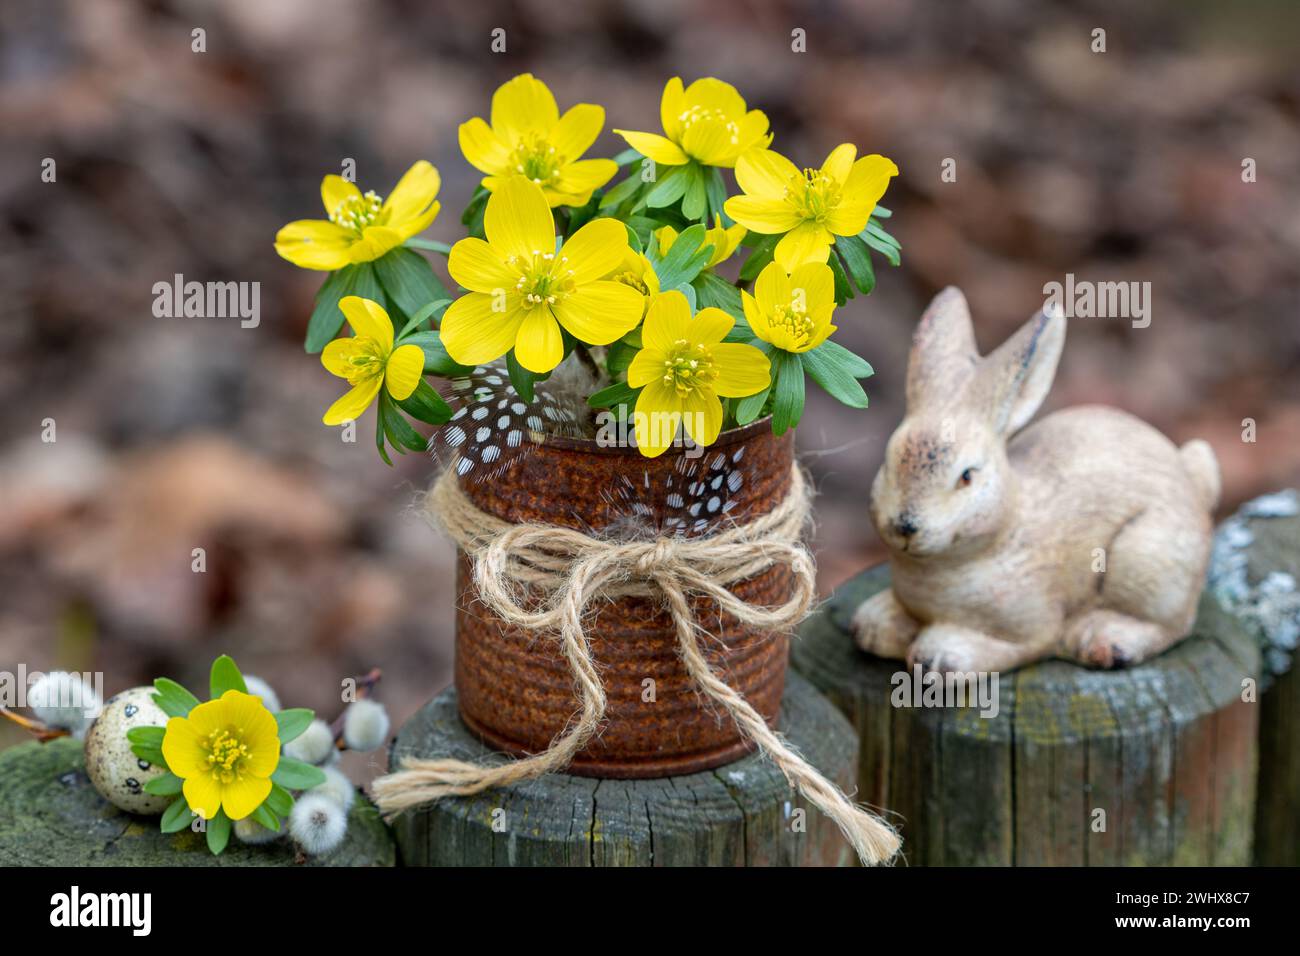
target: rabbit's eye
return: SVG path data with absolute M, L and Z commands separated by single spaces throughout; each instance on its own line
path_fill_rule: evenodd
M 974 473 L 977 469 L 973 468 L 966 468 L 961 474 L 958 483 L 959 488 L 969 486 L 972 482 Z

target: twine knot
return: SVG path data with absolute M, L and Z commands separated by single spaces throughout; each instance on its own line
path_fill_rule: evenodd
M 452 759 L 404 759 L 401 770 L 375 780 L 372 794 L 386 817 L 444 796 L 467 795 L 564 769 L 597 731 L 606 711 L 606 694 L 590 650 L 582 619 L 594 597 L 650 596 L 662 599 L 673 621 L 679 656 L 698 689 L 728 712 L 742 732 L 778 765 L 789 782 L 838 825 L 866 865 L 888 861 L 901 846 L 896 832 L 878 817 L 857 806 L 792 748 L 738 692 L 717 675 L 701 650 L 689 596 L 705 596 L 744 626 L 780 633 L 793 630 L 811 608 L 815 595 L 815 565 L 801 538 L 811 513 L 811 493 L 799 467 L 792 470 L 790 492 L 772 511 L 700 538 L 659 537 L 647 543 L 603 540 L 572 529 L 536 524 L 515 525 L 479 510 L 460 489 L 453 470 L 443 473 L 426 499 L 430 515 L 473 560 L 475 586 L 481 600 L 506 623 L 553 636 L 570 667 L 581 707 L 576 719 L 543 752 L 494 767 Z M 790 568 L 795 591 L 785 604 L 771 608 L 749 605 L 728 588 L 780 563 Z

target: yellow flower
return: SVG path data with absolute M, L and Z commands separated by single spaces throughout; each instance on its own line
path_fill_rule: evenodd
M 826 263 L 806 263 L 797 267 L 790 275 L 775 261 L 764 268 L 755 282 L 754 296 L 742 291 L 744 313 L 752 330 L 759 339 L 787 352 L 806 352 L 822 344 L 837 328 L 830 321 L 835 306 L 833 273 Z
M 634 358 L 627 372 L 628 386 L 641 389 L 633 418 L 638 447 L 645 457 L 658 457 L 673 441 L 682 422 L 690 438 L 701 447 L 714 443 L 721 429 L 724 413 L 719 397 L 742 397 L 759 392 L 770 384 L 769 358 L 752 345 L 722 342 L 735 320 L 720 308 L 704 308 L 692 320 L 689 304 L 681 291 L 673 290 L 655 297 L 650 305 L 642 330 L 643 347 Z
M 554 97 L 544 83 L 529 74 L 522 74 L 500 86 L 492 97 L 491 126 L 478 116 L 459 126 L 459 142 L 466 161 L 487 175 L 481 184 L 494 193 L 505 180 L 521 175 L 541 187 L 549 206 L 582 206 L 589 201 L 593 191 L 608 182 L 617 171 L 617 163 L 608 159 L 579 159 L 600 134 L 605 116 L 602 106 L 586 103 L 577 104 L 560 117 Z
M 743 225 L 736 224 L 728 228 L 723 226 L 720 215 L 715 214 L 715 224 L 713 228 L 706 230 L 704 244 L 713 245 L 713 252 L 705 268 L 712 268 L 731 257 L 739 246 L 747 231 Z M 655 231 L 661 258 L 667 253 L 676 239 L 678 233 L 672 226 L 666 225 Z
M 374 400 L 382 384 L 395 400 L 405 400 L 418 386 L 424 367 L 424 352 L 418 345 L 408 343 L 394 350 L 394 330 L 388 314 L 377 302 L 355 296 L 345 296 L 338 303 L 355 335 L 330 341 L 321 354 L 322 365 L 333 374 L 347 380 L 354 387 L 330 407 L 322 418 L 325 424 L 334 425 L 359 418 Z
M 650 302 L 660 291 L 660 286 L 658 276 L 648 258 L 643 254 L 637 252 L 629 246 L 626 251 L 620 264 L 604 278 L 627 285 L 637 291 L 643 298 L 643 315 Z
M 280 744 L 276 720 L 259 698 L 233 689 L 225 692 L 222 697 L 193 707 L 187 717 L 173 717 L 167 723 L 162 746 L 163 755 L 171 772 L 184 780 L 183 794 L 190 809 L 206 820 L 211 820 L 221 808 L 232 821 L 248 816 L 265 800 L 272 787 L 270 778 L 280 760 Z
M 884 195 L 890 178 L 898 174 L 898 168 L 891 160 L 875 154 L 855 160 L 857 147 L 844 143 L 832 151 L 820 169 L 799 170 L 786 157 L 768 149 L 755 149 L 742 155 L 735 166 L 736 181 L 746 195 L 729 198 L 723 207 L 730 217 L 755 232 L 765 234 L 785 234 L 775 248 L 775 259 L 789 272 L 804 262 L 825 262 L 835 237 L 856 235 L 864 229 L 875 206 Z
M 674 77 L 666 84 L 661 101 L 661 120 L 665 135 L 615 129 L 632 148 L 659 164 L 675 166 L 694 160 L 708 166 L 732 168 L 743 151 L 755 147 L 764 147 L 771 141 L 766 114 L 758 110 L 746 110 L 746 103 L 733 86 L 715 78 L 700 78 L 684 89 L 680 77 Z
M 627 284 L 606 279 L 629 252 L 626 228 L 621 222 L 606 217 L 588 222 L 558 248 L 551 211 L 540 187 L 518 176 L 501 184 L 488 200 L 484 222 L 486 241 L 471 237 L 455 243 L 448 258 L 448 270 L 455 281 L 470 291 L 451 304 L 442 319 L 441 340 L 448 353 L 458 363 L 475 366 L 496 360 L 513 348 L 521 366 L 539 374 L 552 370 L 565 355 L 561 327 L 580 341 L 591 345 L 608 345 L 636 326 L 643 312 L 643 294 Z
M 382 200 L 372 191 L 362 194 L 356 185 L 337 175 L 327 175 L 322 182 L 321 193 L 328 220 L 300 220 L 289 223 L 276 234 L 275 249 L 282 257 L 303 268 L 331 272 L 347 265 L 377 259 L 428 227 L 439 211 L 440 205 L 435 199 L 440 187 L 440 176 L 435 167 L 423 160 L 414 164 L 403 176 L 386 199 Z

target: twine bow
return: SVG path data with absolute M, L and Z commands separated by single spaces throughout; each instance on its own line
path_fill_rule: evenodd
M 697 538 L 662 537 L 646 541 L 606 541 L 572 529 L 536 524 L 512 524 L 480 510 L 464 495 L 450 469 L 433 485 L 426 509 L 473 560 L 475 586 L 482 601 L 502 620 L 520 628 L 555 635 L 573 674 L 581 707 L 576 719 L 543 752 L 492 767 L 454 759 L 404 759 L 401 770 L 374 781 L 373 793 L 380 810 L 388 816 L 442 797 L 473 794 L 564 769 L 597 731 L 606 711 L 606 694 L 591 654 L 582 619 L 594 597 L 660 596 L 672 617 L 680 658 L 699 689 L 728 712 L 744 735 L 756 743 L 806 797 L 837 824 L 866 865 L 889 860 L 901 844 L 895 831 L 878 817 L 857 806 L 792 748 L 738 692 L 718 676 L 701 651 L 689 596 L 705 596 L 745 626 L 777 632 L 790 631 L 805 617 L 815 597 L 815 563 L 800 538 L 811 511 L 807 480 L 796 465 L 788 495 L 775 509 L 745 524 L 735 524 L 709 536 Z M 727 588 L 780 563 L 789 567 L 795 578 L 794 594 L 786 603 L 772 608 L 749 605 Z

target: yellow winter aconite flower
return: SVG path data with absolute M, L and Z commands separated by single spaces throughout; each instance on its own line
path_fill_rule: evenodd
M 589 201 L 593 191 L 608 182 L 617 171 L 617 163 L 608 159 L 579 159 L 600 134 L 605 116 L 602 106 L 580 102 L 560 117 L 554 97 L 544 83 L 529 74 L 521 74 L 499 87 L 492 97 L 490 125 L 478 116 L 459 126 L 459 143 L 467 162 L 486 174 L 481 184 L 494 193 L 504 181 L 520 175 L 541 187 L 549 206 L 582 206 Z
M 701 78 L 684 88 L 680 77 L 672 77 L 665 86 L 660 109 L 664 135 L 616 129 L 632 148 L 661 165 L 677 166 L 695 160 L 704 165 L 731 168 L 743 152 L 754 147 L 764 147 L 771 141 L 766 114 L 758 110 L 747 110 L 745 101 L 733 86 L 715 78 Z
M 660 286 L 658 276 L 648 258 L 643 254 L 637 252 L 629 246 L 626 251 L 622 261 L 606 278 L 626 285 L 636 290 L 643 298 L 643 314 L 652 298 L 660 292 Z
M 448 258 L 448 270 L 455 281 L 470 291 L 452 303 L 442 318 L 441 341 L 452 359 L 463 365 L 479 365 L 495 360 L 513 348 L 522 367 L 540 374 L 551 370 L 564 358 L 562 328 L 587 345 L 606 345 L 638 325 L 643 309 L 643 294 L 628 284 L 607 279 L 629 252 L 626 227 L 619 221 L 602 217 L 587 223 L 557 249 L 553 217 L 541 187 L 524 178 L 504 180 L 488 200 L 484 222 L 486 241 L 471 237 L 455 243 Z
M 788 271 L 805 262 L 825 262 L 836 236 L 854 236 L 864 229 L 875 206 L 884 195 L 890 178 L 898 174 L 898 167 L 888 158 L 874 154 L 856 160 L 856 146 L 844 143 L 832 151 L 820 169 L 798 170 L 789 159 L 769 149 L 754 149 L 741 156 L 735 167 L 737 182 L 746 195 L 729 198 L 723 207 L 729 216 L 752 231 L 763 234 L 785 234 L 776 246 L 774 259 Z
M 713 245 L 713 251 L 705 268 L 712 268 L 731 257 L 739 246 L 747 231 L 744 225 L 738 224 L 728 227 L 723 227 L 720 215 L 715 214 L 715 224 L 713 228 L 706 230 L 704 244 Z M 665 225 L 654 232 L 658 243 L 660 256 L 664 256 L 672 246 L 678 234 L 672 226 Z
M 627 372 L 628 386 L 641 389 L 633 420 L 639 449 L 646 457 L 656 457 L 672 444 L 681 423 L 692 440 L 703 447 L 716 441 L 724 419 L 720 397 L 744 397 L 761 391 L 770 384 L 770 364 L 766 355 L 752 345 L 722 342 L 735 320 L 720 308 L 704 308 L 691 318 L 689 303 L 681 292 L 674 290 L 658 295 L 651 303 L 642 328 L 643 347 L 634 358 Z
M 789 275 L 775 261 L 764 268 L 755 282 L 754 295 L 742 291 L 744 314 L 754 334 L 762 340 L 787 352 L 806 352 L 822 344 L 837 329 L 830 321 L 835 306 L 833 273 L 826 263 L 806 263 L 797 267 Z
M 183 779 L 183 795 L 190 809 L 206 820 L 211 820 L 221 808 L 232 821 L 248 816 L 265 800 L 272 787 L 270 778 L 280 760 L 280 743 L 276 720 L 259 698 L 233 689 L 226 691 L 219 699 L 195 705 L 186 717 L 172 717 L 167 723 L 162 746 L 163 755 L 171 772 Z
M 337 175 L 327 175 L 322 182 L 321 193 L 328 220 L 301 220 L 289 223 L 276 234 L 275 249 L 282 257 L 303 268 L 330 272 L 351 264 L 377 259 L 428 227 L 439 211 L 440 205 L 435 199 L 440 187 L 438 170 L 426 161 L 418 161 L 406 172 L 385 200 L 370 191 L 362 194 L 356 185 Z
M 394 350 L 394 330 L 387 311 L 375 301 L 348 295 L 340 300 L 339 305 L 355 335 L 330 341 L 321 354 L 322 365 L 333 374 L 347 380 L 354 387 L 330 407 L 322 418 L 326 425 L 335 425 L 359 418 L 374 400 L 383 385 L 397 401 L 407 399 L 418 386 L 424 367 L 424 351 L 415 344 L 403 345 Z

